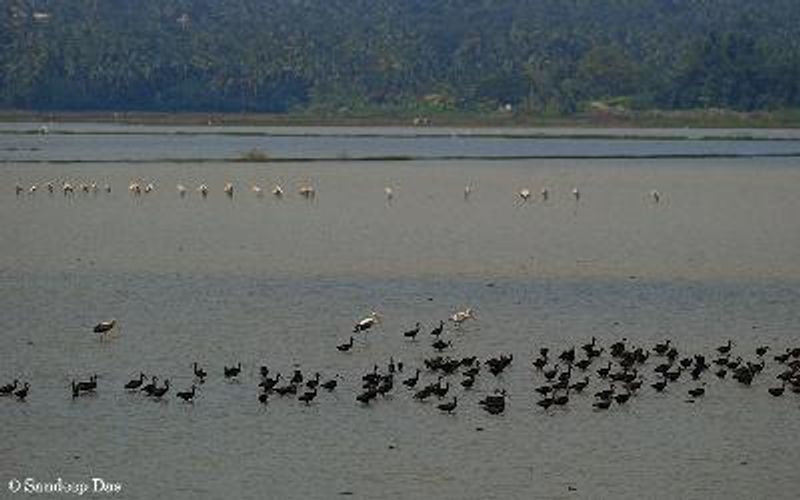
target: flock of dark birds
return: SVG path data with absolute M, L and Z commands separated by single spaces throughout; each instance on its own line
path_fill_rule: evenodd
M 685 402 L 692 403 L 706 396 L 706 378 L 729 379 L 749 387 L 758 376 L 763 378 L 769 357 L 778 370 L 775 379 L 779 385 L 768 387 L 768 393 L 775 397 L 783 396 L 787 389 L 800 395 L 800 347 L 792 347 L 768 357 L 769 346 L 759 346 L 748 360 L 735 352 L 732 340 L 716 348 L 712 359 L 703 354 L 681 354 L 669 339 L 648 348 L 636 345 L 624 338 L 606 347 L 600 347 L 593 336 L 589 342 L 581 346 L 572 346 L 556 354 L 546 347 L 539 349 L 538 356 L 524 363 L 530 367 L 535 386 L 530 394 L 537 405 L 545 410 L 569 404 L 578 398 L 591 399 L 595 411 L 607 410 L 614 405 L 630 404 L 642 390 L 685 394 Z M 366 407 L 399 390 L 409 392 L 414 400 L 422 402 L 435 398 L 438 410 L 449 414 L 457 410 L 459 400 L 453 388 L 465 392 L 472 390 L 478 378 L 488 372 L 498 383 L 502 383 L 502 374 L 516 361 L 511 353 L 480 360 L 475 356 L 453 357 L 446 355 L 453 341 L 444 341 L 445 321 L 440 321 L 428 334 L 432 337 L 431 348 L 436 352 L 423 360 L 423 365 L 410 370 L 392 357 L 384 369 L 375 364 L 371 370 L 361 376 L 355 401 Z M 266 365 L 259 368 L 260 379 L 255 389 L 255 399 L 265 406 L 271 398 L 294 398 L 309 406 L 321 390 L 335 391 L 342 377 L 338 375 L 323 381 L 319 372 L 310 377 L 297 368 L 285 379 L 281 373 L 273 373 Z M 168 378 L 159 386 L 159 377 L 140 374 L 122 387 L 125 391 L 141 393 L 156 400 L 167 398 L 171 388 Z M 477 403 L 489 414 L 502 414 L 506 408 L 508 395 L 505 389 L 497 389 Z M 195 362 L 193 366 L 194 382 L 188 390 L 175 393 L 175 397 L 191 404 L 210 374 Z M 16 380 L 0 387 L 0 397 L 13 397 L 24 402 L 29 395 L 30 383 Z M 98 391 L 97 374 L 84 381 L 72 381 L 70 389 L 73 400 Z M 376 312 L 354 325 L 354 334 L 363 334 L 381 322 Z M 242 364 L 223 368 L 222 375 L 227 380 L 238 380 L 242 374 Z M 454 314 L 450 319 L 458 330 L 467 319 L 473 319 L 472 309 Z M 93 331 L 105 336 L 117 327 L 114 319 L 97 324 Z M 412 344 L 420 341 L 421 324 L 417 323 L 414 328 L 404 332 L 403 337 Z M 348 341 L 335 347 L 341 354 L 349 353 L 356 343 L 351 335 Z M 595 384 L 593 398 L 583 395 L 589 384 Z M 682 380 L 689 380 L 688 385 L 675 385 Z M 422 374 L 431 381 L 422 385 Z

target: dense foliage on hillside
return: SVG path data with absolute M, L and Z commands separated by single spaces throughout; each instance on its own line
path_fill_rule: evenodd
M 514 110 L 548 114 L 570 113 L 598 103 L 643 108 L 691 108 L 718 107 L 745 110 L 800 106 L 800 2 L 793 0 L 398 0 L 4 0 L 0 6 L 0 107 L 39 109 L 103 109 L 251 111 L 394 109 L 434 108 L 480 110 L 511 104 Z

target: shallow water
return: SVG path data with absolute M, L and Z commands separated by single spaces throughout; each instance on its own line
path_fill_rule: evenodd
M 800 454 L 791 437 L 800 432 L 798 396 L 770 397 L 776 363 L 749 388 L 707 375 L 707 397 L 693 404 L 683 402 L 694 383 L 682 379 L 663 395 L 644 388 L 634 401 L 601 414 L 591 410 L 592 393 L 607 386 L 596 381 L 565 408 L 545 412 L 536 406 L 533 388 L 543 382 L 529 362 L 545 344 L 558 351 L 596 336 L 603 346 L 623 337 L 646 347 L 670 337 L 683 353 L 706 352 L 734 338 L 736 353 L 752 360 L 755 345 L 770 344 L 777 351 L 797 343 L 800 315 L 799 159 L 436 161 L 258 165 L 126 163 L 127 147 L 115 149 L 118 137 L 48 136 L 48 157 L 69 157 L 87 142 L 103 153 L 108 164 L 5 164 L 0 167 L 0 384 L 16 377 L 32 382 L 27 403 L 0 398 L 0 485 L 12 478 L 88 481 L 93 475 L 124 484 L 120 498 L 333 498 L 345 493 L 361 498 L 794 498 L 800 477 L 795 466 Z M 482 373 L 472 392 L 456 391 L 460 377 L 450 379 L 460 402 L 454 415 L 441 415 L 434 402 L 417 403 L 399 383 L 389 398 L 364 409 L 354 401 L 362 374 L 393 356 L 407 366 L 401 380 L 433 354 L 427 330 L 456 309 L 475 307 L 478 319 L 444 335 L 455 343 L 451 356 L 515 354 L 514 364 L 498 378 Z M 285 374 L 296 368 L 342 378 L 335 393 L 321 393 L 311 406 L 274 396 L 264 408 L 255 399 L 260 364 Z M 195 359 L 212 374 L 192 406 L 170 397 L 160 403 L 122 392 L 121 386 L 140 371 L 170 379 L 176 391 L 189 388 Z M 113 193 L 14 195 L 13 186 L 50 181 L 110 183 Z M 347 339 L 355 321 L 374 308 L 384 314 L 383 325 L 357 339 L 352 353 L 341 354 L 333 347 Z M 476 401 L 499 387 L 509 390 L 508 410 L 500 417 L 483 413 Z M 71 400 L 69 382 L 98 373 L 98 395 Z M 120 331 L 106 342 L 89 333 L 92 325 L 109 316 L 120 319 Z M 277 182 L 288 188 L 283 200 L 256 197 L 248 188 L 256 182 L 268 190 Z M 126 188 L 133 179 L 156 183 L 155 192 L 135 198 Z M 243 362 L 241 382 L 224 383 L 221 368 Z M 406 151 L 436 154 L 424 140 L 402 139 Z M 294 188 L 308 181 L 318 189 L 313 202 L 296 196 Z M 203 137 L 206 150 L 230 148 L 230 137 Z M 424 339 L 407 343 L 401 334 L 421 321 Z M 324 146 L 333 151 L 350 140 L 326 136 Z M 157 151 L 160 137 L 149 137 L 136 147 Z M 524 204 L 515 193 L 527 186 L 535 198 Z M 203 181 L 212 188 L 206 200 L 193 191 Z M 237 184 L 233 200 L 221 193 L 226 181 Z M 179 181 L 191 189 L 185 200 L 173 188 Z M 621 141 L 613 148 L 639 148 L 639 141 Z M 0 136 L 5 143 L 42 138 Z M 667 143 L 677 152 L 693 145 L 682 142 Z M 387 202 L 383 186 L 393 186 L 395 198 Z M 594 150 L 607 146 L 580 142 L 576 147 Z M 648 194 L 653 188 L 663 193 L 658 204 Z M 641 371 L 653 381 L 652 360 Z M 545 185 L 552 195 L 546 202 L 538 193 Z M 467 183 L 475 188 L 467 201 L 462 194 Z M 423 372 L 422 384 L 436 379 Z

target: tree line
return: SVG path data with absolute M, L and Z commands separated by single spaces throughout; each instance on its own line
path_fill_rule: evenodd
M 0 7 L 0 107 L 20 109 L 79 110 L 115 109 L 173 111 L 341 112 L 372 109 L 489 110 L 505 107 L 522 112 L 557 115 L 568 114 L 596 105 L 644 109 L 726 108 L 745 111 L 797 107 L 800 102 L 800 2 L 793 0 L 479 0 L 5 0 Z

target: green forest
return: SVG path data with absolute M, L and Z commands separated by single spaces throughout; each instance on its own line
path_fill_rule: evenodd
M 463 111 L 511 110 L 515 112 L 559 116 L 580 112 L 592 106 L 672 110 L 717 108 L 744 111 L 800 108 L 800 3 L 796 0 L 140 0 L 3 0 L 0 6 L 0 108 L 30 110 L 106 110 L 248 112 L 351 112 L 360 110 Z

